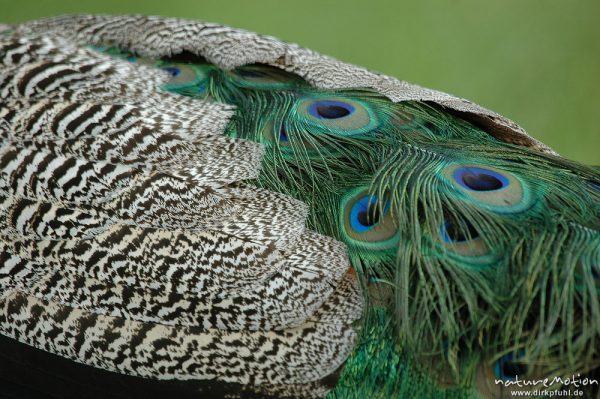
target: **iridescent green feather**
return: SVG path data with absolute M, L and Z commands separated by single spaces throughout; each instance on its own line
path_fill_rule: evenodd
M 235 104 L 238 108 L 228 132 L 231 136 L 261 142 L 268 148 L 258 185 L 290 195 L 310 205 L 309 227 L 344 241 L 366 291 L 381 293 L 377 298 L 369 296 L 370 305 L 361 329 L 361 341 L 350 358 L 331 398 L 365 397 L 375 391 L 379 397 L 466 397 L 472 393 L 466 389 L 443 389 L 436 384 L 447 375 L 456 387 L 473 384 L 479 368 L 490 370 L 509 354 L 529 375 L 546 376 L 591 372 L 600 369 L 598 346 L 600 326 L 598 267 L 600 260 L 600 172 L 563 159 L 502 142 L 473 125 L 428 104 L 413 102 L 395 103 L 369 90 L 324 91 L 313 88 L 296 76 L 277 69 L 256 65 L 225 72 L 207 64 L 188 64 L 164 59 L 155 64 L 173 74 L 173 80 L 165 86 L 166 90 Z
M 221 101 L 235 104 L 240 108 L 230 128 L 230 135 L 263 143 L 268 149 L 258 184 L 304 200 L 310 207 L 309 226 L 323 233 L 342 239 L 348 244 L 351 262 L 363 278 L 364 286 L 382 279 L 384 285 L 393 278 L 393 271 L 385 265 L 392 265 L 396 257 L 398 238 L 395 223 L 392 245 L 382 245 L 381 240 L 356 239 L 349 236 L 343 225 L 344 206 L 358 192 L 370 193 L 371 177 L 375 172 L 378 160 L 392 141 L 377 134 L 386 131 L 386 126 L 394 117 L 399 129 L 411 130 L 418 126 L 409 113 L 394 112 L 385 107 L 386 100 L 372 93 L 370 98 L 357 91 L 355 101 L 381 103 L 383 112 L 377 115 L 380 122 L 377 126 L 362 124 L 349 135 L 341 136 L 334 126 L 320 126 L 312 121 L 297 117 L 302 103 L 314 99 L 348 97 L 353 93 L 317 92 L 296 78 L 274 69 L 262 67 L 263 71 L 274 77 L 274 86 L 264 81 L 250 90 L 240 71 L 226 72 L 214 70 L 210 83 L 210 95 Z M 360 344 L 348 360 L 336 389 L 330 395 L 335 398 L 359 398 L 374 395 L 385 398 L 399 394 L 403 397 L 468 397 L 467 391 L 453 389 L 447 390 L 438 388 L 434 382 L 411 365 L 408 353 L 402 350 L 394 336 L 395 327 L 384 307 L 372 306 L 365 319 Z M 286 118 L 286 114 L 292 114 L 297 118 Z M 281 84 L 285 79 L 290 83 L 286 86 Z M 247 115 L 262 116 L 253 119 Z

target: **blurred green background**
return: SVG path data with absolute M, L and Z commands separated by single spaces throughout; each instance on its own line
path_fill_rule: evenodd
M 177 16 L 221 23 L 278 37 L 338 58 L 414 83 L 444 91 L 469 99 L 513 119 L 535 137 L 545 142 L 564 156 L 589 164 L 600 164 L 600 131 L 598 127 L 600 98 L 600 0 L 513 0 L 483 1 L 479 0 L 355 1 L 214 0 L 106 0 L 102 1 L 80 0 L 0 0 L 0 21 L 12 23 L 64 13 L 136 13 Z

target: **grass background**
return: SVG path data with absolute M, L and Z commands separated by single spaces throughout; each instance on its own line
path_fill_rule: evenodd
M 268 0 L 31 0 L 0 0 L 0 22 L 17 23 L 25 20 L 66 13 L 137 13 L 176 16 L 221 23 L 274 36 L 401 79 L 464 97 L 511 118 L 527 129 L 530 134 L 548 144 L 564 156 L 589 164 L 600 164 L 600 131 L 598 127 L 600 98 L 600 1 L 594 0 L 482 0 L 356 1 L 305 0 L 301 1 Z

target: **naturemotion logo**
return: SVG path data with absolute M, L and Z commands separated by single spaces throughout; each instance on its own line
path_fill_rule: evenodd
M 495 384 L 510 388 L 511 392 L 511 396 L 556 397 L 573 397 L 571 396 L 582 397 L 585 391 L 578 389 L 594 385 L 599 386 L 598 380 L 584 377 L 583 379 L 579 373 L 578 376 L 573 375 L 569 378 L 558 377 L 538 379 L 519 379 L 517 375 L 514 379 L 495 379 Z M 524 389 L 520 390 L 517 388 L 527 388 L 532 387 L 535 390 Z

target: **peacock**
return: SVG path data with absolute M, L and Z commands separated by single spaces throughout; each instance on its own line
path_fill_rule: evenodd
M 0 27 L 0 383 L 2 393 L 11 397 L 61 398 L 217 397 L 439 398 L 509 397 L 515 390 L 541 395 L 543 390 L 576 389 L 597 396 L 600 367 L 600 170 L 562 158 L 508 119 L 468 101 L 372 72 L 267 36 L 214 24 L 166 17 L 72 15 Z

